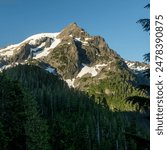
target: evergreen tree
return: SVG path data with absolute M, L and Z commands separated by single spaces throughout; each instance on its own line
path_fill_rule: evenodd
M 25 92 L 17 81 L 12 81 L 8 79 L 3 75 L 0 74 L 0 128 L 0 137 L 4 139 L 2 140 L 1 141 L 1 148 L 11 150 L 25 150 L 23 149 L 32 150 L 37 150 L 35 149 L 45 150 L 49 149 L 47 127 L 46 122 L 40 117 L 38 112 L 37 110 L 37 106 L 35 100 L 26 92 Z
M 149 32 L 150 32 L 150 19 L 148 18 L 143 18 L 145 19 L 140 19 L 136 22 L 140 24 L 141 24 L 142 27 L 144 31 Z M 147 53 L 143 55 L 144 59 L 144 61 L 148 62 L 149 64 L 150 60 L 150 53 Z M 150 69 L 148 69 L 145 71 L 145 74 L 149 79 L 150 75 Z M 150 4 L 151 3 L 147 4 L 144 8 L 150 9 Z
M 22 128 L 24 129 L 23 135 L 25 140 L 25 145 L 27 149 L 49 149 L 48 140 L 50 136 L 51 149 L 59 150 L 99 150 L 103 149 L 107 150 L 114 149 L 118 149 L 122 150 L 130 148 L 136 148 L 132 146 L 128 147 L 133 142 L 133 138 L 126 141 L 123 131 L 127 128 L 131 128 L 130 123 L 133 115 L 136 119 L 135 121 L 136 127 L 133 128 L 140 128 L 140 130 L 134 130 L 136 135 L 144 130 L 145 132 L 143 136 L 147 133 L 145 129 L 141 129 L 143 126 L 143 122 L 140 118 L 141 114 L 138 112 L 122 112 L 118 109 L 113 112 L 109 109 L 107 100 L 110 96 L 115 101 L 116 105 L 122 105 L 121 107 L 125 107 L 123 100 L 121 102 L 121 97 L 125 99 L 128 95 L 133 94 L 133 95 L 137 94 L 142 95 L 139 91 L 135 89 L 132 85 L 128 83 L 124 84 L 124 79 L 127 76 L 122 77 L 117 75 L 113 76 L 114 80 L 110 79 L 104 84 L 99 84 L 99 86 L 94 88 L 95 92 L 97 90 L 102 91 L 103 94 L 98 95 L 94 92 L 95 95 L 90 96 L 82 92 L 72 88 L 69 88 L 67 84 L 58 77 L 53 75 L 38 67 L 29 65 L 20 65 L 16 67 L 6 70 L 5 74 L 12 79 L 17 79 L 21 84 L 21 89 L 28 89 L 31 93 L 31 97 L 26 91 L 22 92 L 23 96 L 21 107 L 25 109 L 20 113 L 23 114 Z M 37 104 L 39 107 L 39 112 L 41 112 L 43 118 L 47 119 L 48 127 L 47 127 L 46 123 L 40 116 L 37 110 Z M 103 87 L 107 87 L 108 89 L 112 89 L 112 91 L 107 92 L 108 98 L 105 94 Z M 1 119 L 0 121 L 3 126 L 0 127 L 0 133 L 6 136 L 5 132 L 1 132 L 3 127 L 5 126 Z M 99 97 L 99 101 L 94 99 Z M 49 136 L 47 132 L 49 126 Z M 128 89 L 127 92 L 123 94 L 126 90 L 124 89 Z

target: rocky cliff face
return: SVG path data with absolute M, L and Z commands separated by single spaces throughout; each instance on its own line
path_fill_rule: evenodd
M 82 89 L 86 88 L 89 84 L 96 83 L 106 78 L 113 73 L 120 73 L 125 72 L 133 76 L 133 74 L 123 59 L 113 50 L 109 48 L 109 47 L 103 38 L 99 36 L 92 36 L 88 34 L 85 30 L 79 27 L 76 23 L 72 23 L 66 27 L 59 33 L 45 33 L 34 35 L 28 38 L 22 42 L 18 44 L 12 45 L 0 50 L 0 64 L 1 70 L 21 63 L 32 63 L 40 66 L 46 70 L 50 72 L 55 73 L 61 76 L 70 86 L 77 87 Z
M 111 49 L 109 48 L 104 39 L 99 36 L 90 36 L 89 34 L 79 27 L 74 23 L 75 24 L 71 24 L 64 29 L 57 37 L 61 39 L 61 41 L 59 45 L 53 49 L 51 53 L 46 57 L 45 56 L 44 61 L 48 63 L 52 66 L 58 69 L 58 71 L 64 78 L 65 79 L 71 79 L 77 76 L 77 75 L 82 69 L 85 65 L 91 67 L 96 65 L 97 64 L 115 63 L 118 61 L 122 61 L 118 54 Z

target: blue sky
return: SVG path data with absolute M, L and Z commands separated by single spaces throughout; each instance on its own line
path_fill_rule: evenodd
M 6 46 L 6 45 L 18 43 L 30 36 L 34 34 L 45 32 L 58 32 L 70 23 L 75 22 L 80 26 L 86 30 L 89 34 L 94 35 L 99 35 L 105 38 L 106 41 L 112 49 L 113 49 L 125 59 L 130 60 L 143 61 L 143 54 L 148 53 L 150 48 L 149 41 L 149 33 L 143 31 L 140 25 L 135 22 L 141 18 L 149 18 L 149 10 L 143 8 L 148 2 L 148 0 L 0 0 L 0 47 Z

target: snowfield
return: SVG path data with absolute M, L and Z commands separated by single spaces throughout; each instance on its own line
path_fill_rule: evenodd
M 77 78 L 80 77 L 80 78 L 84 75 L 90 73 L 92 77 L 96 76 L 101 68 L 102 67 L 107 66 L 107 64 L 100 64 L 93 66 L 95 67 L 90 67 L 84 64 L 81 64 L 84 66 L 77 76 Z
M 22 44 L 27 43 L 30 45 L 35 46 L 39 40 L 41 40 L 43 38 L 48 37 L 46 38 L 50 38 L 52 39 L 52 43 L 51 43 L 50 47 L 45 48 L 40 51 L 37 51 L 40 49 L 45 46 L 45 42 L 44 42 L 39 46 L 35 48 L 31 48 L 31 53 L 32 51 L 35 57 L 33 58 L 36 59 L 37 59 L 48 55 L 51 49 L 55 48 L 61 41 L 60 39 L 57 39 L 57 36 L 61 33 L 42 33 L 34 35 L 33 35 L 29 37 L 22 42 L 18 44 L 7 46 L 6 48 L 2 49 L 0 49 L 0 56 L 5 56 L 9 57 L 13 55 L 15 50 L 16 52 Z
M 74 85 L 75 79 L 73 78 L 74 79 L 69 79 L 65 80 L 69 87 L 76 87 Z
M 76 77 L 76 78 L 70 79 L 67 79 L 65 80 L 69 87 L 75 87 L 74 84 L 74 83 L 76 79 L 77 78 L 80 78 L 85 75 L 89 73 L 90 75 L 91 73 L 91 77 L 93 77 L 97 76 L 99 72 L 103 67 L 107 66 L 107 64 L 98 64 L 93 67 L 90 67 L 84 64 L 83 65 L 82 63 L 83 67 Z

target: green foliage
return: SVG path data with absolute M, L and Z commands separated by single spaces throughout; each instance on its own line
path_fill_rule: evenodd
M 133 105 L 137 105 L 137 108 L 140 112 L 140 110 L 144 110 L 144 111 L 149 109 L 150 103 L 150 99 L 145 97 L 136 96 L 132 96 L 130 97 L 129 97 L 126 99 L 128 103 L 132 103 Z
M 126 102 L 126 98 L 132 96 L 139 96 L 146 97 L 146 92 L 141 90 L 140 89 L 135 87 L 134 84 L 135 84 L 134 77 L 127 72 L 123 72 L 125 73 L 111 73 L 107 79 L 104 79 L 100 81 L 101 82 L 95 85 L 93 83 L 88 90 L 88 91 L 90 94 L 91 95 L 95 95 L 96 99 L 100 98 L 101 99 L 105 98 L 108 105 L 110 109 L 114 111 L 116 108 L 116 110 L 127 111 L 131 111 L 136 109 L 135 106 L 130 103 L 128 103 Z
M 22 112 L 24 111 L 24 108 L 21 106 L 23 106 L 21 102 L 23 100 L 24 96 L 21 89 L 20 89 L 18 84 L 17 82 L 13 82 L 9 80 L 7 80 L 4 76 L 0 76 L 0 100 L 1 106 L 0 111 L 0 120 L 4 128 L 5 136 L 9 139 L 9 143 L 7 148 L 10 149 L 14 148 L 19 150 L 25 148 L 25 145 L 23 144 L 20 145 L 19 143 L 25 143 L 24 138 L 24 134 L 22 134 L 24 130 L 22 119 L 24 122 L 25 118 Z
M 139 19 L 136 23 L 142 24 L 141 25 L 144 31 L 149 32 L 150 30 L 150 19 L 149 18 L 145 18 L 143 19 Z M 150 60 L 150 53 L 147 53 L 143 55 L 144 61 L 148 62 L 149 64 Z M 150 76 L 150 69 L 147 69 L 145 72 L 145 76 L 149 78 Z M 150 9 L 150 4 L 151 3 L 147 4 L 144 8 Z
M 149 30 L 150 32 L 150 19 L 140 19 L 136 22 L 139 23 L 142 25 L 144 31 L 148 32 Z
M 104 96 L 100 95 L 92 95 L 91 97 L 83 92 L 68 87 L 66 83 L 57 77 L 37 67 L 29 65 L 21 65 L 14 68 L 9 69 L 4 72 L 10 78 L 19 80 L 21 84 L 22 89 L 27 89 L 31 91 L 32 96 L 24 95 L 26 99 L 21 107 L 26 108 L 23 112 L 25 119 L 23 129 L 26 129 L 26 135 L 28 136 L 26 139 L 27 145 L 29 145 L 29 149 L 50 149 L 47 142 L 50 135 L 50 141 L 51 149 L 70 150 L 99 150 L 106 149 L 104 150 L 117 149 L 122 150 L 136 147 L 136 143 L 132 139 L 128 139 L 125 135 L 125 131 L 138 135 L 143 134 L 144 137 L 149 131 L 143 128 L 149 124 L 143 126 L 144 118 L 139 112 L 121 112 L 118 110 L 114 112 L 109 110 L 108 99 L 113 93 L 107 93 L 105 98 L 105 92 L 103 90 L 106 86 L 111 87 L 116 90 L 118 88 L 117 83 L 121 84 L 123 87 L 122 78 L 116 78 L 113 76 L 115 83 L 109 80 L 108 84 L 107 81 L 93 89 L 93 88 L 89 90 L 93 93 L 98 89 Z M 126 86 L 119 89 L 119 93 L 124 91 L 131 87 L 128 83 Z M 131 132 L 132 128 L 132 118 L 135 118 L 135 128 L 134 132 Z M 49 135 L 47 132 L 47 125 L 43 118 L 47 119 L 49 127 Z M 42 118 L 41 119 L 36 109 L 38 104 Z M 1 129 L 5 126 L 0 127 L 0 134 L 4 134 Z M 135 94 L 132 89 L 127 92 Z M 116 103 L 116 94 L 115 96 L 115 103 L 119 104 L 120 101 Z M 124 76 L 126 78 L 130 78 L 132 77 Z M 36 103 L 33 97 L 38 101 Z M 122 97 L 126 97 L 123 94 Z
M 25 149 L 29 150 L 42 149 L 40 150 L 45 149 L 45 150 L 49 148 L 48 143 L 48 138 L 46 122 L 43 121 L 40 117 L 37 110 L 37 106 L 34 99 L 27 93 L 25 92 L 17 81 L 12 81 L 8 79 L 3 75 L 0 74 L 0 128 L 0 137 L 4 139 L 0 142 L 2 149 L 15 150 L 15 149 L 20 150 Z
M 48 127 L 46 121 L 40 117 L 37 108 L 37 104 L 35 100 L 30 95 L 26 94 L 25 95 L 26 98 L 24 99 L 25 104 L 24 106 L 25 110 L 25 114 L 26 118 L 27 118 L 24 126 L 25 130 L 26 140 L 27 149 L 30 150 L 38 150 L 36 149 L 45 150 L 49 150 L 50 148 L 49 144 L 48 143 L 50 137 L 49 136 L 48 131 Z
M 7 149 L 9 141 L 9 137 L 7 137 L 4 129 L 4 125 L 0 122 L 0 146 L 2 150 L 3 150 Z
M 150 19 L 146 18 L 144 19 L 140 19 L 136 22 L 142 25 L 140 26 L 142 26 L 144 31 L 149 32 L 150 30 Z M 150 4 L 151 3 L 147 4 L 144 8 L 150 9 Z

